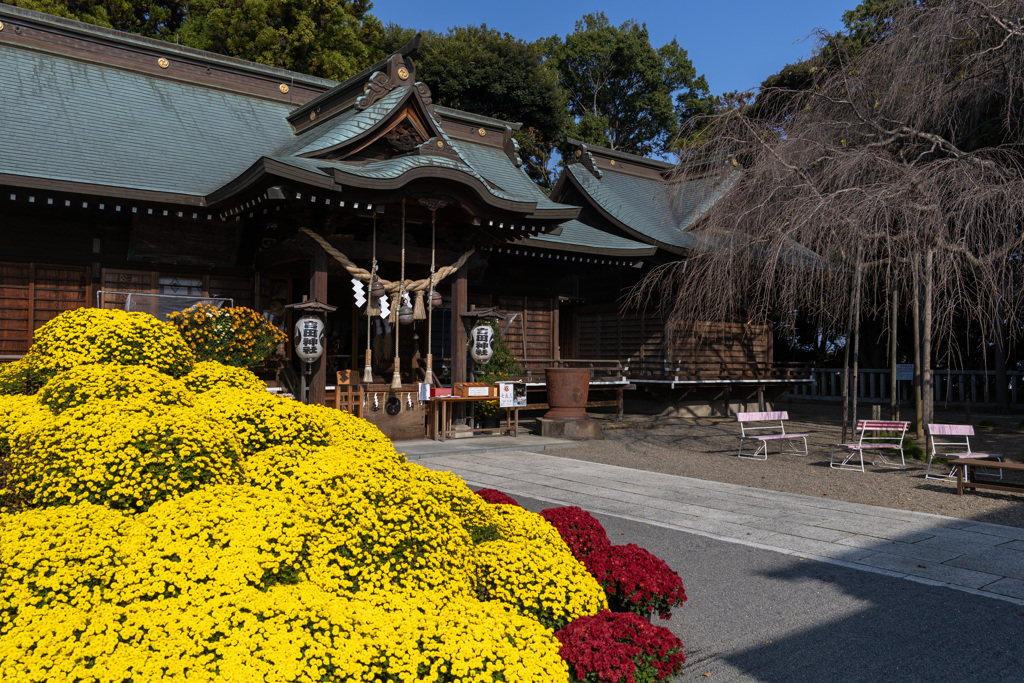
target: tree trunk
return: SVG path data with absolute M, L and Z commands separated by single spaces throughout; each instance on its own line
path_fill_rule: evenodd
M 914 378 L 913 382 L 914 388 L 916 430 L 918 440 L 924 440 L 922 383 L 922 361 L 921 310 L 921 282 L 920 253 L 915 253 L 913 260 L 913 326 L 914 348 Z
M 859 392 L 859 349 L 860 327 L 860 310 L 863 252 L 862 246 L 858 246 L 858 250 L 853 297 L 854 324 L 853 329 L 853 345 L 852 400 L 851 435 L 856 436 L 857 413 Z
M 849 423 L 849 382 L 850 348 L 854 314 L 852 300 L 849 307 L 844 347 L 844 358 L 842 392 L 843 409 L 842 422 L 842 443 L 846 443 Z
M 922 371 L 921 375 L 922 385 L 923 419 L 926 425 L 934 422 L 934 385 L 932 375 L 931 357 L 933 316 L 932 311 L 934 263 L 934 248 L 930 247 L 926 255 L 924 278 L 924 301 L 922 345 Z M 920 431 L 923 426 L 918 426 Z
M 1002 316 L 997 313 L 994 329 L 994 355 L 995 389 L 997 408 L 1000 414 L 1007 414 L 1009 410 L 1008 381 L 1005 358 L 1005 331 Z
M 890 320 L 890 419 L 895 420 L 899 419 L 898 400 L 898 392 L 899 388 L 897 378 L 897 339 L 896 335 L 898 316 L 898 290 L 894 288 L 892 292 L 892 302 Z

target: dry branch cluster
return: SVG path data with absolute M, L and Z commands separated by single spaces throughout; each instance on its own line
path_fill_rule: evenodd
M 846 330 L 850 308 L 859 301 L 861 315 L 886 314 L 894 291 L 907 311 L 916 300 L 923 320 L 928 305 L 933 313 L 925 325 L 934 335 L 948 339 L 965 318 L 979 322 L 990 332 L 1020 329 L 1024 196 L 1024 109 L 1024 1 L 908 3 L 881 26 L 881 33 L 865 48 L 854 48 L 832 35 L 807 66 L 806 88 L 763 89 L 753 106 L 726 112 L 712 119 L 704 135 L 684 153 L 689 162 L 675 176 L 680 183 L 709 172 L 732 173 L 734 158 L 744 173 L 727 196 L 715 204 L 696 229 L 699 245 L 690 258 L 653 271 L 634 292 L 632 303 L 665 302 L 675 320 L 769 320 L 792 323 L 799 310 L 826 329 Z

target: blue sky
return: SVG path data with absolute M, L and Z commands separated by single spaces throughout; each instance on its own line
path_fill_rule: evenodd
M 406 0 L 375 0 L 371 13 L 385 23 L 396 23 L 407 27 L 445 32 L 448 27 L 484 24 L 527 41 L 556 34 L 563 36 L 573 31 L 575 22 L 586 13 L 603 11 L 616 26 L 631 18 L 647 25 L 653 44 L 657 47 L 675 38 L 687 52 L 698 72 L 706 75 L 713 94 L 757 87 L 764 78 L 809 54 L 814 44 L 812 34 L 817 27 L 833 31 L 842 28 L 841 16 L 844 11 L 857 5 L 859 0 L 687 0 L 610 2 L 602 0 L 585 3 L 530 0 L 514 0 L 501 3 L 460 0 L 429 2 Z

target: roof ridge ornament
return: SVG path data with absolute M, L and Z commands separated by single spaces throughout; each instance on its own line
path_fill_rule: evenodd
M 435 136 L 418 146 L 417 151 L 418 155 L 442 156 L 459 159 L 458 153 L 448 140 L 439 136 Z
M 568 161 L 568 165 L 579 164 L 583 166 L 593 175 L 600 180 L 603 175 L 602 171 L 598 168 L 594 160 L 593 156 L 589 151 L 585 143 L 580 142 L 576 146 L 578 147 Z
M 503 148 L 510 161 L 518 168 L 522 167 L 523 163 L 519 151 L 519 145 L 513 136 L 511 126 L 505 125 L 503 131 Z
M 422 98 L 423 94 L 420 84 L 415 83 L 415 65 L 412 59 L 397 52 L 390 57 L 383 71 L 376 71 L 370 75 L 364 87 L 364 95 L 358 98 L 355 105 L 357 109 L 363 110 L 369 107 L 394 89 L 401 86 L 415 86 Z M 429 98 L 429 88 L 427 94 Z

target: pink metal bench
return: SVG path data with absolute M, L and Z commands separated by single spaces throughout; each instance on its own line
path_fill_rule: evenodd
M 936 457 L 954 459 L 993 459 L 997 461 L 1002 461 L 1002 455 L 976 452 L 971 450 L 969 438 L 975 435 L 972 425 L 948 424 L 929 424 L 927 426 L 932 446 L 925 477 L 929 479 L 944 480 L 955 480 L 956 466 L 947 473 L 931 473 L 933 462 Z M 1002 479 L 1002 470 L 998 469 L 998 474 L 989 469 L 977 467 L 974 472 L 978 476 L 987 476 Z
M 736 414 L 737 420 L 741 428 L 740 445 L 738 456 L 744 458 L 767 460 L 768 448 L 768 441 L 794 441 L 798 439 L 803 441 L 803 451 L 798 450 L 798 444 L 792 443 L 792 450 L 779 452 L 806 456 L 808 452 L 806 438 L 809 434 L 803 433 L 786 433 L 784 424 L 789 414 L 785 411 L 773 412 L 749 412 Z M 743 454 L 744 443 L 749 440 L 758 442 L 757 448 L 753 454 Z
M 860 420 L 857 424 L 856 431 L 860 433 L 859 442 L 834 444 L 830 457 L 830 468 L 865 472 L 863 455 L 865 450 L 872 451 L 872 464 L 888 467 L 906 468 L 902 444 L 909 422 L 901 421 Z M 884 452 L 895 452 L 899 454 L 900 463 L 891 462 L 885 458 Z M 836 464 L 836 451 L 846 454 L 843 460 Z M 859 466 L 851 462 L 856 456 L 859 460 Z

